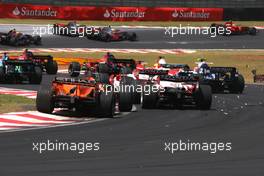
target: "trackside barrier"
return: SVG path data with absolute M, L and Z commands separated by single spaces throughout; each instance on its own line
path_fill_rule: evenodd
M 0 3 L 0 18 L 6 18 L 29 19 L 52 19 L 75 20 L 98 20 L 121 21 L 219 21 L 223 20 L 223 8 L 187 8 L 175 7 L 177 8 L 169 7 L 114 7 L 80 6 L 60 6 L 42 5 L 20 4 L 8 4 Z

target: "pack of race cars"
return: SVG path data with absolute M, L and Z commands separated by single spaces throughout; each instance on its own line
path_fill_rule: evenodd
M 203 60 L 198 63 L 198 67 L 192 69 L 186 64 L 171 64 L 165 63 L 161 58 L 155 67 L 148 67 L 141 61 L 136 61 L 132 59 L 125 59 L 115 58 L 110 52 L 104 58 L 96 59 L 87 59 L 87 62 L 82 63 L 74 62 L 70 63 L 68 69 L 68 75 L 63 77 L 55 77 L 53 81 L 49 84 L 42 84 L 37 94 L 36 105 L 38 111 L 45 113 L 52 113 L 55 108 L 60 108 L 82 112 L 88 112 L 92 111 L 98 116 L 109 117 L 113 117 L 117 108 L 121 112 L 131 111 L 134 104 L 142 104 L 142 109 L 152 109 L 167 106 L 174 108 L 192 107 L 203 110 L 209 110 L 212 102 L 212 93 L 219 92 L 242 93 L 245 85 L 243 76 L 233 67 L 209 67 L 207 63 Z M 13 79 L 17 83 L 26 77 L 29 83 L 38 84 L 41 82 L 42 72 L 45 71 L 49 74 L 56 74 L 58 69 L 57 63 L 53 60 L 51 56 L 36 55 L 28 51 L 26 52 L 27 59 L 23 59 L 15 57 L 4 60 L 0 63 L 0 80 L 3 82 Z
M 107 42 L 120 41 L 138 41 L 138 35 L 134 32 L 113 28 L 111 26 L 99 27 L 90 27 L 82 24 L 78 24 L 74 21 L 71 22 L 64 24 L 57 23 L 53 25 L 52 31 L 54 35 L 59 35 L 73 37 L 86 37 L 87 39 Z M 21 32 L 16 31 L 16 29 L 13 29 L 6 33 L 0 32 L 0 44 L 5 45 L 16 46 L 14 47 L 22 46 L 37 45 L 41 45 L 42 41 L 41 36 L 37 35 L 24 34 Z M 223 24 L 219 24 L 213 23 L 210 27 L 213 33 L 215 31 L 220 35 L 230 36 L 231 35 L 244 35 L 242 34 L 256 35 L 258 31 L 255 27 L 242 26 L 234 24 L 232 21 Z M 220 34 L 219 31 L 222 31 Z M 221 30 L 218 28 L 222 28 Z

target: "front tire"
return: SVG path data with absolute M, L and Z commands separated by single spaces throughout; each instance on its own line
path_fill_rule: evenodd
M 68 72 L 71 77 L 78 77 L 80 75 L 81 67 L 80 63 L 78 62 L 71 62 L 68 68 Z
M 58 65 L 56 61 L 52 60 L 48 60 L 48 61 L 45 68 L 46 68 L 46 72 L 49 74 L 53 74 L 51 75 L 57 74 L 58 69 Z

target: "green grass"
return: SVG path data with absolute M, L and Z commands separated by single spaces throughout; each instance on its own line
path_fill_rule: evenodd
M 149 21 L 130 21 L 126 22 L 108 21 L 78 21 L 78 23 L 93 26 L 104 26 L 108 25 L 117 26 L 123 25 L 136 26 L 140 25 L 141 26 L 164 26 L 162 27 L 169 26 L 179 26 L 180 24 L 183 26 L 189 26 L 187 25 L 194 26 L 211 26 L 209 25 L 215 22 L 213 21 L 192 22 L 180 21 L 166 21 L 168 22 L 160 21 L 155 22 Z M 26 19 L 20 20 L 22 19 L 15 19 L 4 18 L 0 19 L 0 24 L 46 24 L 63 23 L 67 23 L 70 21 L 64 20 L 50 20 L 30 19 Z M 264 26 L 264 21 L 233 21 L 237 24 L 249 26 Z M 215 23 L 224 23 L 219 21 Z
M 32 110 L 35 110 L 35 100 L 33 99 L 26 98 L 21 96 L 9 95 L 0 95 L 0 113 L 16 112 Z

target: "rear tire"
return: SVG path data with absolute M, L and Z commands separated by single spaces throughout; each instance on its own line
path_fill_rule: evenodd
M 108 65 L 106 64 L 100 63 L 98 66 L 98 72 L 101 73 L 108 73 L 109 75 L 109 70 L 110 70 Z
M 127 89 L 126 87 L 133 85 L 133 78 L 127 77 L 122 77 L 120 82 L 120 86 L 122 87 L 119 87 L 126 90 L 122 91 L 122 89 L 119 93 L 119 110 L 122 112 L 128 112 L 132 110 L 133 104 L 133 90 L 131 91 L 132 90 L 127 91 L 126 89 Z
M 252 35 L 256 35 L 257 31 L 255 27 L 251 27 L 253 28 L 249 28 L 249 34 Z
M 49 60 L 47 63 L 45 69 L 46 67 L 46 72 L 49 74 L 57 74 L 58 69 L 58 65 L 56 61 L 52 60 Z
M 109 84 L 109 74 L 103 73 L 99 73 L 99 82 L 105 84 Z
M 230 88 L 230 93 L 243 93 L 244 88 L 245 86 L 245 82 L 244 78 L 240 73 L 237 78 L 238 79 L 235 79 Z
M 53 112 L 54 108 L 53 93 L 53 91 L 49 86 L 45 85 L 47 86 L 42 85 L 38 91 L 36 101 L 36 106 L 38 111 L 43 113 L 47 113 L 51 114 Z
M 197 93 L 196 98 L 197 107 L 202 110 L 209 110 L 211 108 L 212 98 L 212 90 L 210 86 L 208 85 L 201 85 L 200 84 L 199 89 Z
M 4 67 L 0 67 L 0 82 L 4 82 L 5 78 L 5 72 Z
M 158 99 L 158 92 L 154 92 L 150 91 L 149 95 L 148 93 L 147 95 L 145 91 L 143 94 L 143 96 L 142 107 L 144 109 L 152 109 L 156 108 Z M 150 89 L 150 90 L 153 90 L 151 86 Z
M 78 62 L 71 62 L 68 68 L 68 72 L 71 77 L 78 77 L 80 75 L 81 67 L 80 63 Z
M 36 67 L 34 68 L 35 70 L 35 74 L 31 76 L 33 77 L 30 78 L 30 83 L 33 84 L 40 84 L 42 80 L 42 69 L 40 67 Z

